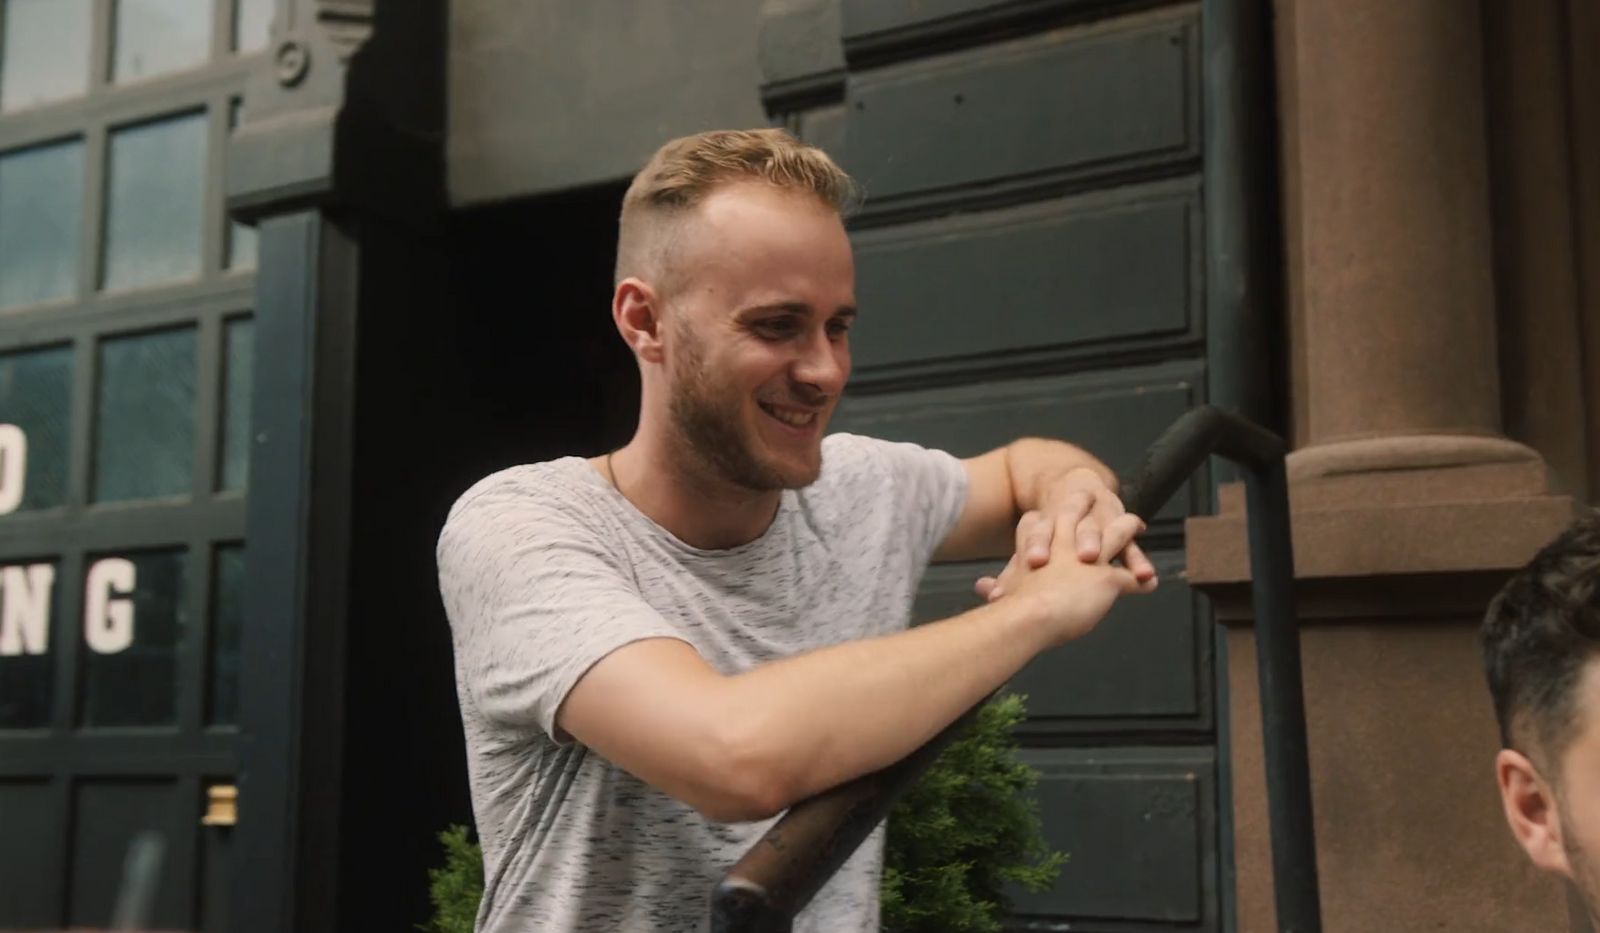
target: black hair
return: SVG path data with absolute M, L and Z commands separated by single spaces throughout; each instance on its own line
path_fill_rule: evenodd
M 1543 549 L 1505 584 L 1489 605 L 1481 633 L 1481 647 L 1503 745 L 1528 754 L 1546 759 L 1546 770 L 1559 769 L 1559 762 L 1578 725 L 1576 694 L 1588 661 L 1600 655 L 1600 513 L 1589 511 Z

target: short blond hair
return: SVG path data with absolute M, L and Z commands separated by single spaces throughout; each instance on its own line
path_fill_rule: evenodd
M 748 130 L 715 130 L 678 138 L 664 144 L 635 176 L 622 201 L 614 282 L 645 273 L 664 262 L 675 233 L 676 224 L 718 188 L 737 181 L 756 180 L 786 190 L 810 193 L 844 217 L 859 204 L 860 192 L 853 180 L 824 151 L 804 143 L 782 129 L 767 128 Z

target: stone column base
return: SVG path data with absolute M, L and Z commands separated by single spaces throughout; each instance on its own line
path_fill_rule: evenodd
M 1491 766 L 1499 742 L 1475 638 L 1486 602 L 1507 576 L 1568 524 L 1576 509 L 1571 498 L 1544 494 L 1543 464 L 1535 460 L 1302 479 L 1292 484 L 1293 534 L 1324 929 L 1329 933 L 1446 930 L 1456 933 L 1547 933 L 1568 928 L 1564 886 L 1532 868 L 1504 826 Z M 1212 597 L 1218 620 L 1227 625 L 1234 827 L 1240 933 L 1276 931 L 1242 488 L 1223 487 L 1220 515 L 1188 520 L 1188 582 Z

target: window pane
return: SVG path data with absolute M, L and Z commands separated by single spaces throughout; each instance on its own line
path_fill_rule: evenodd
M 100 348 L 100 368 L 96 404 L 94 500 L 109 501 L 185 494 L 191 492 L 193 455 L 193 414 L 195 394 L 195 334 L 188 329 L 106 341 Z
M 83 145 L 80 140 L 26 149 L 0 155 L 0 308 L 71 297 L 75 294 L 80 251 L 83 173 Z
M 195 277 L 200 271 L 202 259 L 203 205 L 206 176 L 206 126 L 203 112 L 119 130 L 111 136 L 107 211 L 105 287 L 115 289 Z
M 230 223 L 227 268 L 231 270 L 254 270 L 257 265 L 258 242 L 256 229 L 249 225 L 235 221 Z
M 275 6 L 274 0 L 236 0 L 235 9 L 235 25 L 234 48 L 241 52 L 259 51 L 267 47 L 270 40 L 270 28 Z
M 9 488 L 10 474 L 0 462 L 0 499 L 7 507 L 1 513 L 58 506 L 64 502 L 69 461 L 68 456 L 72 352 L 68 346 L 0 355 L 0 424 L 14 425 L 21 431 L 21 444 L 25 452 L 21 499 L 14 509 L 9 508 L 16 491 Z M 9 438 L 4 450 L 13 450 L 16 438 Z M 0 461 L 8 454 L 0 450 Z
M 112 77 L 117 82 L 135 80 L 203 64 L 209 56 L 212 0 L 117 0 L 113 38 L 114 54 Z
M 52 706 L 53 666 L 57 621 L 60 617 L 59 587 L 55 585 L 56 564 L 49 562 L 36 562 L 29 564 L 13 564 L 0 568 L 0 653 L 0 729 L 40 728 L 49 725 Z
M 92 558 L 86 571 L 82 663 L 82 724 L 92 726 L 157 725 L 175 722 L 178 648 L 186 625 L 187 554 L 174 550 Z
M 5 38 L 0 48 L 0 110 L 15 110 L 85 93 L 88 84 L 91 11 L 91 0 L 0 0 L 0 30 Z
M 226 352 L 223 414 L 220 488 L 227 491 L 243 490 L 248 482 L 251 416 L 251 390 L 253 367 L 253 322 L 247 319 L 229 322 L 226 332 Z
M 232 545 L 217 548 L 214 587 L 213 623 L 211 639 L 211 685 L 209 693 L 207 721 L 212 724 L 235 724 L 237 720 L 239 661 L 239 635 L 242 621 L 245 556 L 242 546 Z
M 230 223 L 226 267 L 231 270 L 238 269 L 254 269 L 257 264 L 258 241 L 256 227 L 234 221 Z M 230 132 L 239 125 L 241 114 L 240 100 L 235 99 L 230 106 L 229 128 Z

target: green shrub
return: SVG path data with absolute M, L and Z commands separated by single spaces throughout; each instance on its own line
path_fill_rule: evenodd
M 1037 774 L 1016 758 L 1011 729 L 1024 717 L 1023 698 L 1010 693 L 985 706 L 968 732 L 950 745 L 921 780 L 897 804 L 890 816 L 882 891 L 882 928 L 889 933 L 998 933 L 1007 906 L 1006 889 L 1012 884 L 1037 891 L 1050 885 L 1066 856 L 1048 851 L 1028 792 Z M 419 928 L 427 933 L 471 933 L 483 886 L 481 852 L 462 826 L 452 826 L 438 836 L 445 849 L 445 865 L 429 871 L 434 917 Z
M 1066 856 L 1047 850 L 1037 814 L 1027 792 L 1036 780 L 1036 771 L 1016 758 L 1011 729 L 1024 718 L 1024 697 L 1009 693 L 984 706 L 970 728 L 943 752 L 922 779 L 898 801 L 889 818 L 882 895 L 882 929 L 891 933 L 942 933 L 959 931 L 997 933 L 1008 905 L 1005 889 L 1012 884 L 1039 891 L 1053 883 Z
M 434 908 L 433 916 L 418 928 L 426 933 L 472 933 L 484 883 L 481 849 L 475 841 L 469 840 L 467 827 L 453 824 L 437 836 L 445 849 L 444 866 L 428 870 L 430 898 Z

